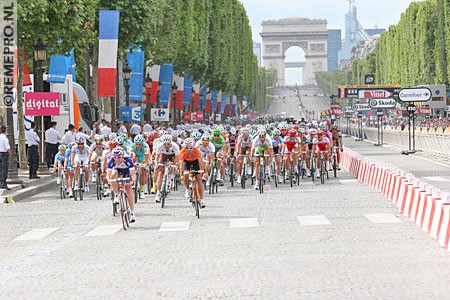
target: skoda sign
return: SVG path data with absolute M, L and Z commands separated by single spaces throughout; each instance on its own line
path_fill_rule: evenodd
M 352 106 L 352 110 L 355 111 L 367 111 L 371 110 L 371 106 L 370 108 L 369 104 L 365 103 L 363 104 L 353 104 Z
M 400 90 L 399 95 L 399 99 L 404 102 L 425 102 L 431 99 L 432 94 L 429 88 L 405 88 Z
M 393 99 L 371 99 L 369 102 L 370 107 L 375 108 L 392 108 L 396 106 L 396 101 Z

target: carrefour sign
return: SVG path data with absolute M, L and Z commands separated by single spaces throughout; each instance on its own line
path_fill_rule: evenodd
M 393 99 L 371 99 L 369 102 L 369 106 L 372 108 L 392 108 L 396 106 L 396 101 Z
M 399 91 L 399 99 L 404 102 L 424 102 L 430 100 L 432 95 L 430 89 L 426 88 L 406 88 Z

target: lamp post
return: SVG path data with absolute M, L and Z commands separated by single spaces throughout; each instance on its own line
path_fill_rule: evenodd
M 34 61 L 33 80 L 34 92 L 44 92 L 43 76 L 45 68 L 47 52 L 47 44 L 45 43 L 39 38 L 33 45 Z M 48 173 L 48 169 L 45 168 L 44 157 L 44 142 L 45 138 L 44 133 L 44 116 L 38 116 L 34 118 L 36 123 L 40 128 L 40 144 L 39 151 L 40 159 L 38 171 L 42 174 Z
M 177 126 L 176 125 L 176 94 L 178 87 L 174 81 L 171 87 L 173 91 L 173 111 L 172 115 L 173 121 L 173 127 Z
M 147 121 L 150 122 L 151 116 L 151 106 L 152 108 L 151 101 L 151 94 L 152 80 L 149 74 L 148 72 L 144 80 L 145 84 L 146 97 L 147 101 L 146 106 Z
M 131 75 L 132 70 L 129 66 L 127 62 L 126 64 L 122 70 L 123 72 L 124 84 L 126 96 L 126 106 L 128 106 L 130 105 L 129 92 L 130 86 L 129 82 Z

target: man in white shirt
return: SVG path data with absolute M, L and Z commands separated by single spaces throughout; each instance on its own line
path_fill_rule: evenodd
M 75 126 L 73 124 L 69 124 L 68 129 L 68 130 L 64 135 L 61 141 L 62 144 L 64 145 L 68 145 L 74 142 L 75 142 L 76 134 L 75 130 Z
M 6 127 L 1 125 L 0 130 L 0 189 L 5 189 L 10 190 L 6 183 L 7 178 L 8 174 L 9 161 L 9 157 L 11 154 L 10 146 L 8 137 L 6 135 Z
M 130 130 L 131 137 L 133 140 L 136 135 L 141 134 L 141 126 L 136 122 L 134 122 L 131 127 Z
M 47 166 L 49 169 L 53 164 L 53 160 L 58 150 L 59 143 L 61 139 L 59 132 L 56 129 L 57 122 L 52 121 L 51 123 L 50 121 L 50 128 L 45 131 L 45 138 L 46 152 L 45 154 Z
M 144 120 L 143 131 L 145 133 L 150 133 L 153 129 L 151 125 L 145 121 Z
M 39 167 L 39 147 L 40 139 L 35 130 L 36 128 L 36 123 L 32 121 L 31 125 L 31 129 L 25 132 L 25 136 L 26 140 L 28 157 L 29 169 L 29 178 L 32 179 L 36 179 L 40 178 L 37 175 L 37 171 Z
M 106 120 L 103 124 L 103 126 L 101 128 L 101 135 L 106 136 L 104 135 L 108 135 L 112 132 L 110 127 L 110 123 L 107 121 Z

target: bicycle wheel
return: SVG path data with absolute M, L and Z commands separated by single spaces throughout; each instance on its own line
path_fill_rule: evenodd
M 125 230 L 127 230 L 128 225 L 127 222 L 127 212 L 125 204 L 126 198 L 125 200 L 125 195 L 124 193 L 119 191 L 119 202 L 120 212 L 123 228 Z
M 246 173 L 247 169 L 246 171 L 246 164 L 243 164 L 241 174 L 241 185 L 242 189 L 245 189 Z
M 323 159 L 321 162 L 320 172 L 320 176 L 321 184 L 324 184 L 325 180 L 326 164 L 326 163 Z
M 260 166 L 259 179 L 259 190 L 260 194 L 263 193 L 264 179 L 265 175 L 264 173 L 264 169 L 261 167 Z
M 84 186 L 84 179 L 83 181 L 84 174 L 80 174 L 79 179 L 79 190 L 78 188 L 79 198 L 81 202 L 83 200 Z
M 148 174 L 147 189 L 149 195 L 150 193 L 152 188 L 153 176 L 153 171 L 150 169 L 149 169 Z
M 251 177 L 252 187 L 254 184 L 254 178 L 255 180 L 254 175 L 254 171 L 255 171 L 254 167 L 254 163 L 252 160 L 251 165 Z
M 193 197 L 192 201 L 193 201 L 192 203 L 194 207 L 196 216 L 199 220 L 200 214 L 200 206 L 198 194 L 197 187 L 195 182 L 193 182 L 192 191 L 192 197 Z
M 102 186 L 103 186 L 101 177 L 99 173 L 100 172 L 97 172 L 96 185 L 96 190 L 97 200 L 102 200 Z
M 165 204 L 165 200 L 167 195 L 167 189 L 168 175 L 164 175 L 162 186 L 161 193 L 160 192 L 161 198 L 161 208 L 164 208 Z
M 291 162 L 290 160 L 289 173 L 290 187 L 293 187 L 293 182 L 294 172 L 294 168 L 292 160 Z
M 336 156 L 333 156 L 333 174 L 336 179 L 337 176 L 337 165 Z
M 72 182 L 72 190 L 74 201 L 77 201 L 78 199 L 78 191 L 75 190 L 75 180 L 73 177 Z
M 315 165 L 315 161 L 314 158 L 311 162 L 311 176 L 313 183 L 315 180 L 315 170 L 316 172 Z
M 114 203 L 114 191 L 111 190 L 111 199 L 113 211 L 113 216 L 115 217 L 117 215 L 118 211 L 118 204 L 116 203 Z
M 275 161 L 273 164 L 273 177 L 275 185 L 275 187 L 278 187 L 278 172 L 277 167 Z
M 63 176 L 61 176 L 60 189 L 60 196 L 61 200 L 65 198 L 66 194 L 65 181 L 65 177 Z
M 210 175 L 209 190 L 209 194 L 213 194 L 214 192 L 214 187 L 216 176 L 216 171 L 215 164 L 213 164 Z
M 234 187 L 234 163 L 231 163 L 230 166 L 230 172 L 229 172 L 231 187 Z
M 286 184 L 286 167 L 284 158 L 283 156 L 282 163 L 282 168 L 281 173 L 283 181 L 283 184 Z
M 140 172 L 136 172 L 136 179 L 134 185 L 134 203 L 137 203 L 138 199 L 140 195 Z

